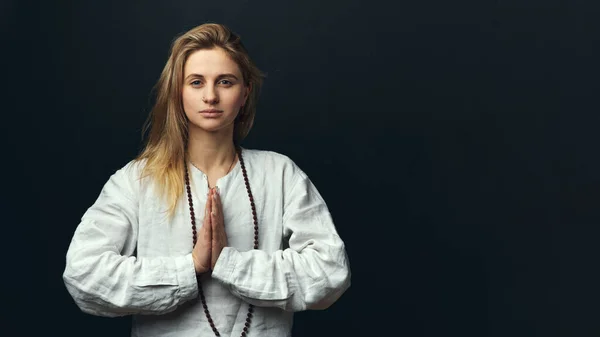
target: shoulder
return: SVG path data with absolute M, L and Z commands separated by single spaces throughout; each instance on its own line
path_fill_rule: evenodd
M 287 155 L 273 151 L 265 150 L 247 149 L 243 149 L 243 158 L 248 161 L 251 166 L 258 167 L 263 174 L 268 176 L 263 178 L 263 183 L 276 186 L 283 193 L 282 198 L 283 203 L 288 207 L 291 203 L 296 202 L 302 203 L 309 199 L 317 203 L 325 203 L 320 193 L 309 177 L 293 159 Z
M 284 154 L 270 150 L 254 149 L 243 148 L 242 153 L 243 156 L 247 161 L 251 161 L 255 165 L 263 165 L 267 169 L 281 168 L 296 169 L 298 168 L 298 165 L 288 156 Z
M 262 171 L 267 173 L 272 176 L 280 176 L 286 181 L 295 180 L 300 176 L 305 176 L 305 174 L 302 170 L 292 158 L 285 154 L 270 150 L 242 148 L 242 155 L 245 160 L 249 162 L 249 165 L 256 167 L 260 167 Z
M 145 158 L 141 160 L 137 159 L 133 159 L 117 167 L 110 177 L 105 185 L 105 189 L 117 190 L 131 198 L 135 198 L 142 188 L 144 179 L 143 178 L 144 172 L 143 172 L 146 162 Z
M 132 159 L 117 169 L 113 176 L 115 176 L 120 179 L 125 179 L 131 181 L 139 181 L 142 177 L 143 171 L 147 161 L 146 159 Z

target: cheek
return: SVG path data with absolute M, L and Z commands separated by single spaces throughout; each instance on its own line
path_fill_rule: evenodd
M 245 97 L 244 93 L 241 93 L 239 97 L 239 102 L 241 106 L 244 103 L 245 99 Z
M 184 89 L 182 93 L 182 101 L 183 107 L 186 113 L 190 112 L 187 110 L 193 109 L 195 105 L 195 98 L 193 94 L 188 90 Z
M 241 105 L 244 101 L 244 95 L 240 92 L 234 92 L 236 93 L 231 93 L 231 94 L 228 100 L 230 102 L 234 105 L 237 106 L 241 106 Z

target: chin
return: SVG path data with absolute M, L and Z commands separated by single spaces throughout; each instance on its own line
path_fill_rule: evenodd
M 228 123 L 222 120 L 214 119 L 210 120 L 206 119 L 207 120 L 197 121 L 191 122 L 191 127 L 193 124 L 193 128 L 207 132 L 216 132 L 228 129 L 229 128 L 233 128 L 233 122 Z

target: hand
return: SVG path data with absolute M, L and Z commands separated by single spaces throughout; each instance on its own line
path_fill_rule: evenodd
M 212 196 L 211 222 L 212 228 L 212 241 L 211 264 L 211 270 L 213 270 L 215 266 L 217 260 L 223 248 L 227 246 L 227 238 L 224 225 L 224 220 L 221 201 L 218 191 L 218 189 L 214 189 Z
M 208 195 L 205 210 L 205 214 L 202 226 L 197 233 L 197 240 L 192 252 L 192 255 L 195 269 L 197 274 L 205 273 L 211 269 L 211 259 L 212 229 L 210 212 L 211 212 L 213 198 L 211 197 L 212 189 Z

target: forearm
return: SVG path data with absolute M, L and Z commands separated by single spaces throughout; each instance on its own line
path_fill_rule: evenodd
M 121 316 L 133 314 L 163 314 L 174 310 L 181 304 L 196 297 L 198 292 L 193 262 L 190 254 L 178 257 L 150 258 L 125 257 L 112 252 L 107 252 L 94 256 L 79 252 L 71 251 L 67 256 L 67 263 L 63 276 L 66 287 L 81 310 L 88 313 L 101 316 Z
M 226 247 L 222 252 L 213 272 L 212 277 L 218 280 L 228 287 L 232 293 L 247 302 L 257 306 L 270 307 L 276 307 L 289 311 L 298 311 L 316 309 L 325 309 L 335 302 L 350 285 L 350 271 L 346 255 L 342 245 L 318 251 L 309 248 L 299 252 L 292 249 L 280 250 L 271 254 L 258 250 L 240 252 L 230 247 Z

